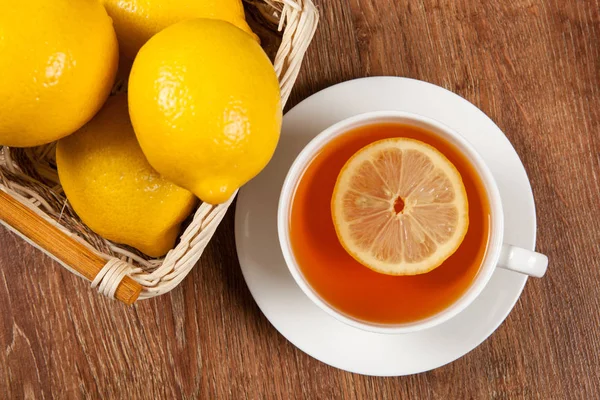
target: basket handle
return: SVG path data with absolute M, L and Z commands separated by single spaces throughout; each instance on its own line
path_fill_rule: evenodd
M 61 262 L 70 267 L 92 282 L 106 264 L 105 260 L 82 244 L 76 241 L 46 220 L 2 190 L 0 190 L 0 221 L 3 221 L 19 233 L 47 252 Z M 141 285 L 128 276 L 124 276 L 117 288 L 114 296 L 118 300 L 128 305 L 134 304 L 143 289 Z

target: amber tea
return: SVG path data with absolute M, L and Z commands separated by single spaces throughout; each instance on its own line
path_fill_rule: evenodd
M 483 184 L 476 171 L 469 161 L 455 146 L 436 134 L 421 128 L 395 123 L 378 123 L 364 126 L 350 130 L 325 145 L 306 167 L 297 185 L 291 204 L 289 231 L 290 242 L 297 263 L 306 281 L 327 304 L 351 318 L 373 323 L 392 324 L 415 322 L 434 315 L 448 307 L 460 298 L 470 286 L 477 274 L 484 258 L 490 234 L 490 207 Z M 432 146 L 440 152 L 456 167 L 462 179 L 468 200 L 468 229 L 458 249 L 438 267 L 424 274 L 408 276 L 394 276 L 376 272 L 360 263 L 345 250 L 338 239 L 331 213 L 332 197 L 338 176 L 343 167 L 352 156 L 367 145 L 387 138 L 406 138 L 415 139 Z

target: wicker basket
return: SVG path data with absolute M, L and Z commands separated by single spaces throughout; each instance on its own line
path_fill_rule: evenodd
M 92 282 L 92 287 L 97 288 L 103 294 L 113 298 L 117 287 L 126 275 L 143 286 L 139 299 L 149 298 L 169 292 L 182 281 L 199 259 L 232 201 L 215 206 L 204 203 L 199 206 L 184 231 L 176 247 L 160 259 L 151 259 L 132 248 L 107 241 L 94 233 L 81 222 L 68 203 L 58 180 L 54 158 L 54 144 L 33 148 L 23 149 L 0 147 L 0 189 L 70 236 L 70 239 L 81 243 L 105 260 L 104 266 Z M 263 18 L 267 24 L 274 24 L 283 35 L 274 60 L 275 69 L 279 78 L 283 105 L 287 100 L 297 77 L 304 55 L 316 29 L 319 15 L 311 0 L 247 0 L 249 7 Z M 43 251 L 40 247 L 5 222 L 0 220 L 9 229 Z M 77 274 L 71 266 L 57 260 L 66 268 Z

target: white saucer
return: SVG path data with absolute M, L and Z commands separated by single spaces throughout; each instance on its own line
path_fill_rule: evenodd
M 515 150 L 499 128 L 481 111 L 464 99 L 438 86 L 406 78 L 377 77 L 349 81 L 326 89 L 303 101 L 285 115 L 281 140 L 273 160 L 261 174 L 241 190 L 237 202 L 235 233 L 240 264 L 247 284 L 260 309 L 279 332 L 302 351 L 329 365 L 355 373 L 380 376 L 398 376 L 422 372 L 442 366 L 466 354 L 485 340 L 503 322 L 520 296 L 527 279 L 524 275 L 498 269 L 479 298 L 463 312 L 444 324 L 422 332 L 400 335 L 385 335 L 366 332 L 343 324 L 321 310 L 304 295 L 288 271 L 278 244 L 276 220 L 277 203 L 282 184 L 288 169 L 299 152 L 318 132 L 343 119 L 364 112 L 382 110 L 401 110 L 423 115 L 440 121 L 464 135 L 485 159 L 499 186 L 505 213 L 505 242 L 534 250 L 536 229 L 535 210 L 530 184 L 523 166 Z

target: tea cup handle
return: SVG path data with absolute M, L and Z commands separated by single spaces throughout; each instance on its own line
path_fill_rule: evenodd
M 499 267 L 524 274 L 534 277 L 542 277 L 546 272 L 548 264 L 548 258 L 546 255 L 507 244 L 503 244 L 498 264 Z

